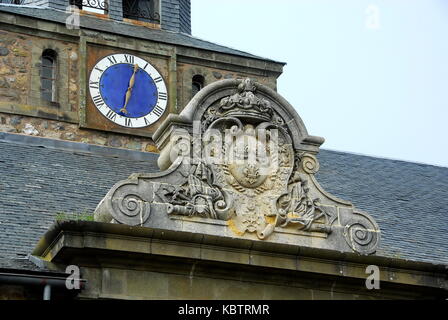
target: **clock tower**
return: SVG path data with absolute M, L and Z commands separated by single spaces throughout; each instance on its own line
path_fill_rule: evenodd
M 204 86 L 223 79 L 240 79 L 248 77 L 275 90 L 277 77 L 281 74 L 284 63 L 273 61 L 196 38 L 191 33 L 190 0 L 0 0 L 0 132 L 27 135 L 142 151 L 158 152 L 152 138 L 153 134 L 168 115 L 180 113 L 188 103 Z

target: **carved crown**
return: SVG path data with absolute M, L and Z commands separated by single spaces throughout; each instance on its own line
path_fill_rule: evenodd
M 271 120 L 273 114 L 273 110 L 270 103 L 267 99 L 257 97 L 255 94 L 257 88 L 255 83 L 254 83 L 248 78 L 241 81 L 241 82 L 238 86 L 238 92 L 230 96 L 221 99 L 219 107 L 217 111 L 220 116 L 230 116 L 238 118 L 254 118 L 267 121 Z

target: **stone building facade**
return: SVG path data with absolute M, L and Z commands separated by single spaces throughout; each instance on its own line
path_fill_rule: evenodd
M 115 6 L 122 7 L 121 1 L 111 1 L 108 13 L 100 15 L 84 10 L 79 11 L 79 28 L 70 29 L 66 24 L 76 12 L 66 9 L 70 2 L 63 0 L 52 0 L 47 2 L 35 1 L 43 9 L 21 6 L 1 5 L 0 76 L 0 124 L 2 131 L 136 150 L 156 152 L 156 148 L 151 139 L 152 134 L 168 113 L 178 113 L 192 97 L 193 79 L 200 79 L 200 87 L 218 80 L 249 76 L 275 88 L 277 77 L 281 74 L 283 64 L 213 44 L 191 37 L 189 1 L 148 1 L 159 7 L 160 23 L 152 23 L 124 18 Z M 100 58 L 115 53 L 130 53 L 146 58 L 156 67 L 167 83 L 169 92 L 168 110 L 158 122 L 143 130 L 125 128 L 111 124 L 96 112 L 88 92 L 87 78 L 93 66 Z M 41 59 L 45 50 L 51 50 L 57 57 L 56 65 L 54 102 L 41 98 Z

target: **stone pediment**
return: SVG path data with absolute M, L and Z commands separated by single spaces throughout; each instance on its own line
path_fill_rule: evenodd
M 154 135 L 154 139 L 161 152 L 158 161 L 161 173 L 132 174 L 127 180 L 118 182 L 107 194 L 95 210 L 95 221 L 116 223 L 223 237 L 246 239 L 260 243 L 296 245 L 302 247 L 371 254 L 375 252 L 380 238 L 380 231 L 375 221 L 366 213 L 356 209 L 350 202 L 339 199 L 323 190 L 315 178 L 319 165 L 316 155 L 324 139 L 309 135 L 300 117 L 290 104 L 272 89 L 248 79 L 242 80 L 229 79 L 216 82 L 206 87 L 197 94 L 179 115 L 170 114 Z

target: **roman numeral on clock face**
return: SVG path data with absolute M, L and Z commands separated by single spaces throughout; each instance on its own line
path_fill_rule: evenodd
M 105 104 L 101 96 L 102 95 L 97 95 L 93 97 L 92 98 L 95 104 L 98 108 L 104 105 Z
M 161 82 L 163 80 L 162 77 L 156 77 L 158 78 L 154 78 L 154 82 L 157 83 Z
M 125 53 L 124 58 L 125 56 L 125 60 L 127 63 L 134 64 L 134 56 L 130 55 L 126 55 Z
M 99 89 L 99 82 L 97 81 L 98 82 L 93 81 L 89 81 L 89 87 L 93 89 Z
M 115 120 L 117 114 L 112 110 L 108 110 L 107 115 L 106 113 L 106 117 L 113 121 Z
M 159 92 L 158 93 L 158 99 L 163 100 L 167 100 L 167 93 Z
M 116 64 L 117 62 L 116 58 L 114 56 L 111 56 L 107 57 L 107 58 L 111 64 Z
M 151 112 L 153 113 L 159 117 L 163 114 L 164 110 L 164 109 L 157 105 L 156 105 L 153 111 Z
M 132 124 L 132 122 L 130 118 L 125 118 L 125 126 L 130 127 L 134 126 Z

